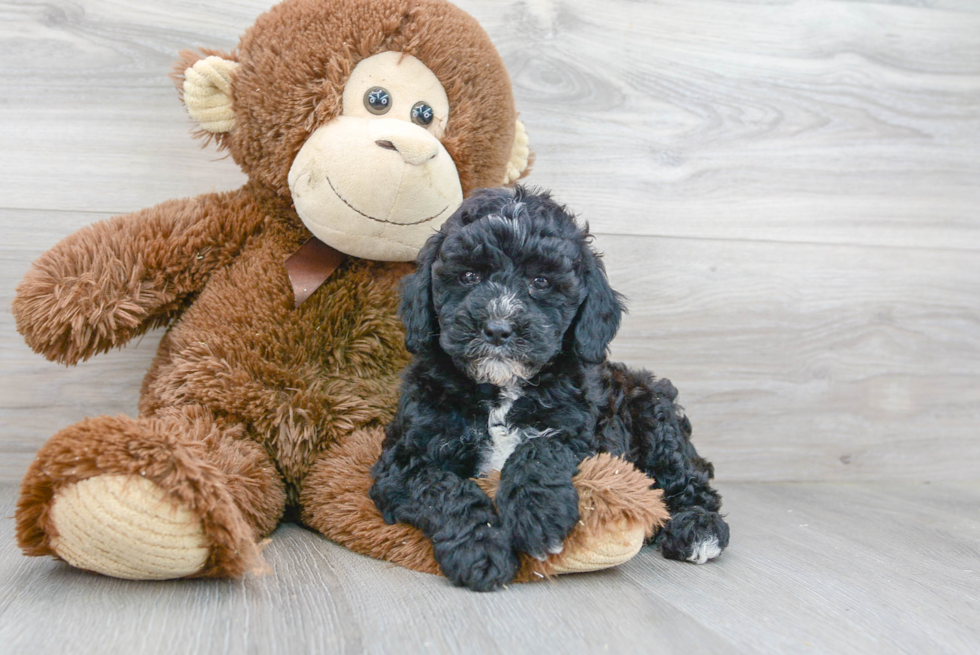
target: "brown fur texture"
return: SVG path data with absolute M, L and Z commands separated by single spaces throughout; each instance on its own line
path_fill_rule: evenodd
M 319 531 L 332 540 L 354 551 L 398 564 L 410 569 L 438 575 L 441 571 L 433 556 L 432 543 L 417 529 L 405 523 L 386 524 L 368 493 L 373 482 L 369 470 L 380 455 L 384 434 L 381 428 L 357 431 L 324 453 L 313 466 L 301 499 L 302 510 L 301 519 L 304 524 Z

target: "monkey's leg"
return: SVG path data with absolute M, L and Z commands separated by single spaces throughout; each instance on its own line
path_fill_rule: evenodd
M 431 574 L 440 574 L 440 569 L 434 558 L 432 544 L 417 528 L 404 523 L 387 524 L 368 494 L 373 481 L 369 471 L 381 454 L 384 431 L 380 426 L 355 431 L 320 454 L 303 483 L 300 497 L 302 522 L 306 525 L 355 552 L 395 563 L 410 569 Z
M 285 494 L 280 477 L 265 451 L 256 443 L 242 439 L 242 429 L 219 427 L 205 411 L 191 406 L 155 418 L 101 417 L 86 419 L 55 434 L 40 450 L 22 482 L 16 515 L 18 543 L 27 556 L 54 555 L 79 568 L 128 579 L 156 579 L 239 576 L 262 564 L 257 540 L 273 530 L 284 510 Z
M 418 529 L 406 524 L 388 525 L 367 494 L 373 482 L 369 470 L 380 455 L 384 436 L 380 427 L 355 432 L 320 455 L 304 482 L 301 497 L 303 522 L 332 540 L 356 552 L 422 572 L 441 574 L 433 555 L 431 542 Z M 623 563 L 635 555 L 647 537 L 668 518 L 659 490 L 651 490 L 649 479 L 625 461 L 604 454 L 584 461 L 573 481 L 579 494 L 581 521 L 568 536 L 562 553 L 550 556 L 543 562 L 524 555 L 515 582 L 538 581 L 552 575 L 604 569 Z M 499 477 L 478 479 L 481 487 L 491 496 L 495 495 Z

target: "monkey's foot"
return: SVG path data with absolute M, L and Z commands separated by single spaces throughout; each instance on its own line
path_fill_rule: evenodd
M 631 525 L 627 520 L 620 520 L 605 526 L 605 531 L 601 533 L 587 533 L 580 538 L 574 548 L 570 548 L 557 555 L 552 556 L 549 574 L 563 574 L 595 571 L 613 567 L 628 561 L 637 554 L 644 544 L 646 527 L 638 525 Z
M 159 486 L 140 476 L 107 474 L 93 477 L 65 486 L 56 493 L 50 512 L 55 535 L 51 540 L 51 548 L 61 558 L 76 567 L 119 578 L 132 579 L 168 579 L 185 577 L 199 572 L 208 560 L 210 549 L 201 521 L 189 508 L 170 498 Z

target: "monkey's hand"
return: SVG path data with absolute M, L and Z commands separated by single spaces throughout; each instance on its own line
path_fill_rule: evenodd
M 210 194 L 190 199 L 168 201 L 154 207 L 92 224 L 65 238 L 35 261 L 18 287 L 12 307 L 18 329 L 33 350 L 58 363 L 72 364 L 121 345 L 151 328 L 168 323 L 180 313 L 191 295 L 202 288 L 211 271 L 227 262 L 241 249 L 249 222 L 241 213 L 233 215 L 234 193 Z

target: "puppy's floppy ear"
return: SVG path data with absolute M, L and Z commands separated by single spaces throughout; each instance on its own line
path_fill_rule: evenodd
M 439 329 L 432 296 L 431 285 L 432 266 L 436 259 L 445 236 L 442 231 L 430 237 L 419 252 L 416 271 L 403 279 L 399 316 L 406 327 L 406 347 L 410 353 L 416 354 L 437 340 Z
M 583 252 L 584 283 L 586 294 L 571 328 L 575 353 L 582 359 L 589 362 L 598 363 L 605 360 L 608 346 L 618 330 L 624 308 L 622 296 L 613 290 L 609 285 L 604 266 L 599 258 L 588 245 L 584 245 Z

